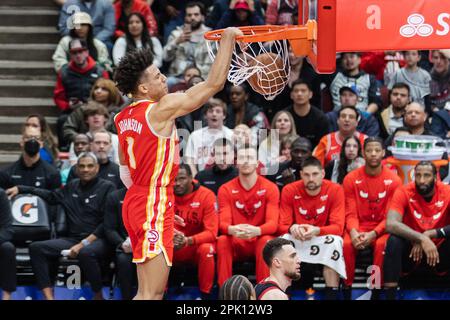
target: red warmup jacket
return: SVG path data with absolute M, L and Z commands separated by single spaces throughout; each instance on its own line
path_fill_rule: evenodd
M 385 166 L 379 176 L 371 176 L 367 175 L 364 166 L 349 173 L 345 178 L 343 184 L 345 194 L 346 212 L 346 229 L 349 233 L 353 228 L 359 232 L 366 232 L 374 230 L 378 236 L 383 234 L 385 230 L 386 219 L 388 210 L 395 191 L 402 185 L 401 179 L 390 169 Z
M 69 103 L 64 86 L 62 81 L 61 74 L 61 70 L 57 76 L 57 80 L 56 85 L 54 91 L 54 101 L 56 105 L 60 110 L 64 111 L 69 109 Z M 78 68 L 74 62 L 72 61 L 69 62 L 69 68 L 81 74 L 83 74 L 89 71 L 96 66 L 96 62 L 93 58 L 89 56 L 87 61 L 87 65 L 85 69 Z M 109 80 L 109 75 L 107 71 L 103 71 L 102 77 Z
M 422 233 L 427 230 L 442 228 L 450 224 L 450 186 L 444 184 L 438 181 L 435 185 L 435 193 L 431 200 L 428 202 L 418 193 L 415 186 L 415 182 L 412 182 L 399 188 L 395 192 L 389 209 L 395 211 L 403 216 L 403 223 L 415 231 Z M 436 242 L 439 242 L 443 239 L 432 239 Z
M 343 190 L 341 186 L 328 180 L 323 180 L 320 193 L 315 196 L 308 195 L 303 181 L 296 181 L 285 186 L 282 191 L 280 210 L 280 223 L 278 231 L 280 235 L 289 232 L 289 228 L 294 224 L 308 224 L 320 227 L 320 236 L 330 234 L 342 236 L 345 222 L 345 202 Z
M 228 235 L 228 227 L 232 225 L 247 224 L 260 227 L 261 231 L 261 235 L 270 235 L 275 233 L 277 229 L 279 216 L 279 191 L 277 186 L 262 176 L 258 176 L 256 183 L 250 190 L 243 189 L 238 176 L 222 186 L 219 190 L 218 195 L 220 227 L 221 234 Z
M 158 36 L 158 28 L 156 20 L 152 11 L 150 7 L 146 2 L 139 0 L 134 0 L 133 3 L 131 13 L 135 13 L 136 12 L 142 14 L 146 21 L 150 36 Z M 124 35 L 125 26 L 121 23 L 120 19 L 122 12 L 122 6 L 121 1 L 117 1 L 114 5 L 116 26 L 115 37 L 118 38 Z
M 213 192 L 197 183 L 194 183 L 194 190 L 192 193 L 182 196 L 175 196 L 175 214 L 183 218 L 186 225 L 185 228 L 176 224 L 175 228 L 180 231 L 183 232 L 185 236 L 194 238 L 193 239 L 194 244 L 211 243 L 215 243 L 218 232 L 218 216 L 216 208 L 216 198 Z

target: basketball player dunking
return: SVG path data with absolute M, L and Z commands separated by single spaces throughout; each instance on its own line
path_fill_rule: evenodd
M 120 177 L 128 189 L 123 205 L 123 220 L 131 241 L 133 253 L 133 262 L 137 263 L 138 287 L 137 300 L 162 299 L 172 263 L 174 223 L 174 205 L 173 182 L 177 173 L 178 153 L 175 119 L 198 109 L 211 97 L 222 89 L 226 80 L 236 37 L 243 34 L 238 28 L 228 28 L 223 33 L 219 49 L 206 81 L 200 83 L 183 93 L 168 94 L 166 78 L 153 63 L 153 57 L 150 50 L 138 50 L 130 52 L 121 60 L 116 72 L 115 80 L 121 92 L 133 98 L 134 102 L 120 112 L 115 118 L 119 139 Z

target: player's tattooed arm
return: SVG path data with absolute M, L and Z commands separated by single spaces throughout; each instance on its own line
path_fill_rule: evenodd
M 387 217 L 386 226 L 386 232 L 390 233 L 409 240 L 413 242 L 418 243 L 422 241 L 424 236 L 423 234 L 415 231 L 402 222 L 403 216 L 394 210 L 389 210 Z

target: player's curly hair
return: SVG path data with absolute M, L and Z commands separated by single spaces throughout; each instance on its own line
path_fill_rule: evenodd
M 146 48 L 132 51 L 127 53 L 120 61 L 115 73 L 114 79 L 118 88 L 123 94 L 127 95 L 136 91 L 140 79 L 143 73 L 153 62 L 153 54 L 151 48 Z

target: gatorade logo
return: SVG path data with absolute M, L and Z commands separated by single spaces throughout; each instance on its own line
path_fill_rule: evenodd
M 21 223 L 26 224 L 32 224 L 37 222 L 38 220 L 37 197 L 33 196 L 28 197 L 22 197 L 13 202 L 12 209 L 12 213 L 15 220 Z
M 437 22 L 440 28 L 435 31 L 434 27 L 430 24 L 426 23 L 423 15 L 416 13 L 410 15 L 407 19 L 407 24 L 400 27 L 399 31 L 401 36 L 407 38 L 411 38 L 415 36 L 425 37 L 429 37 L 434 33 L 439 36 L 444 36 L 450 33 L 450 13 L 442 13 L 438 15 Z

